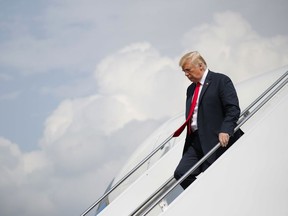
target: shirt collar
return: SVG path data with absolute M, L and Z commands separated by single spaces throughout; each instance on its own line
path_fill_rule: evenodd
M 208 72 L 208 68 L 207 67 L 200 81 L 201 85 L 203 85 L 207 76 Z

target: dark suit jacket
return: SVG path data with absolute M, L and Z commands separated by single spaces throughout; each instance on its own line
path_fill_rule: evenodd
M 207 75 L 200 94 L 198 109 L 198 115 L 197 119 L 198 131 L 199 136 L 203 152 L 205 154 L 215 146 L 219 142 L 218 133 L 223 132 L 227 133 L 231 136 L 229 144 L 230 146 L 236 138 L 233 137 L 234 129 L 239 118 L 240 112 L 238 97 L 236 91 L 232 82 L 230 78 L 223 74 L 208 71 Z M 186 109 L 186 119 L 190 110 L 191 101 L 196 85 L 197 84 L 193 83 L 187 88 Z M 221 147 L 216 154 L 212 155 L 208 160 L 211 163 L 217 159 L 223 152 L 225 148 Z M 188 136 L 187 135 L 183 154 L 186 150 L 188 145 L 191 144 Z M 240 136 L 243 134 L 239 134 L 236 136 Z

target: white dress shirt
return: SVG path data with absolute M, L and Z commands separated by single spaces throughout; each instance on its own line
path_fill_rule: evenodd
M 192 131 L 196 131 L 198 129 L 197 122 L 198 108 L 199 100 L 201 93 L 203 85 L 205 81 L 206 77 L 208 73 L 208 69 L 207 67 L 200 81 L 200 87 L 198 97 L 196 103 L 196 104 L 192 118 L 192 122 L 191 125 Z M 191 102 L 193 99 L 192 97 L 192 99 Z M 193 96 L 194 98 L 194 95 Z

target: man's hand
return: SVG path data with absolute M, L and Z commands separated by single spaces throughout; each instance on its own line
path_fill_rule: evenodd
M 219 133 L 219 141 L 222 147 L 226 147 L 228 145 L 229 139 L 230 138 L 228 133 Z

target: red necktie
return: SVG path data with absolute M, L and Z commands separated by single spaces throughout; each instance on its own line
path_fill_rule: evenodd
M 202 84 L 198 82 L 196 85 L 196 89 L 195 87 L 193 98 L 190 109 L 189 114 L 186 120 L 182 126 L 174 132 L 173 137 L 178 137 L 183 131 L 187 124 L 187 130 L 189 135 L 192 131 L 191 126 L 192 118 L 195 108 L 198 97 L 199 91 L 201 85 Z

